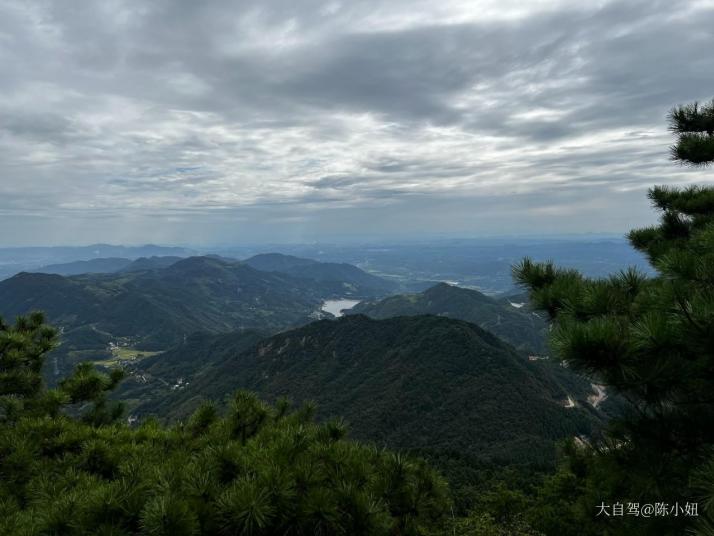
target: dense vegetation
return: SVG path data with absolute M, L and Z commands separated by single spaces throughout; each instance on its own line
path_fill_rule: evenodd
M 18 535 L 50 535 L 147 534 L 173 536 L 207 534 L 427 534 L 444 524 L 448 503 L 444 482 L 420 461 L 344 440 L 345 427 L 337 421 L 318 426 L 311 420 L 312 408 L 308 405 L 293 411 L 284 400 L 271 408 L 244 391 L 234 395 L 224 417 L 210 404 L 202 405 L 185 424 L 165 428 L 150 420 L 135 430 L 115 421 L 118 412 L 105 402 L 105 392 L 112 389 L 122 374 L 103 375 L 90 367 L 80 367 L 56 389 L 46 390 L 41 383 L 40 369 L 45 355 L 55 342 L 55 332 L 43 324 L 42 314 L 19 319 L 14 327 L 0 324 L 0 533 Z M 61 409 L 68 404 L 81 405 L 80 417 L 72 418 Z
M 532 363 L 510 346 L 471 323 L 433 316 L 401 317 L 378 321 L 359 315 L 332 321 L 321 321 L 262 340 L 253 332 L 189 338 L 185 345 L 141 362 L 119 389 L 117 396 L 131 405 L 130 413 L 141 418 L 152 414 L 171 421 L 183 419 L 206 399 L 221 401 L 237 387 L 251 390 L 272 401 L 286 395 L 297 401 L 317 401 L 317 417 L 323 421 L 339 416 L 347 420 L 352 437 L 424 456 L 447 476 L 455 495 L 457 515 L 468 511 L 478 496 L 495 485 L 531 485 L 531 478 L 554 469 L 557 441 L 596 434 L 606 417 L 587 402 L 592 386 L 561 367 L 542 361 Z M 191 379 L 188 385 L 176 385 L 178 376 Z M 564 407 L 569 394 L 578 406 Z
M 32 271 L 41 273 L 61 275 L 65 276 L 89 273 L 110 273 L 122 270 L 132 264 L 132 260 L 118 257 L 110 257 L 106 258 L 99 258 L 87 260 L 82 260 L 65 263 L 51 264 Z M 175 258 L 175 262 L 180 258 Z
M 358 314 L 335 321 L 321 321 L 270 337 L 257 330 L 188 336 L 170 351 L 135 364 L 121 395 L 138 414 L 158 414 L 175 424 L 145 418 L 135 430 L 119 422 L 123 407 L 109 398 L 124 372 L 82 364 L 53 390 L 43 387 L 41 367 L 57 336 L 39 313 L 19 318 L 13 327 L 0 322 L 0 534 L 401 534 L 496 536 L 536 534 L 530 526 L 549 535 L 675 535 L 691 529 L 714 535 L 714 246 L 714 187 L 653 188 L 648 195 L 662 216 L 659 225 L 631 232 L 630 243 L 649 258 L 657 274 L 651 277 L 632 269 L 604 279 L 592 279 L 574 270 L 526 259 L 513 269 L 516 280 L 529 290 L 531 302 L 551 318 L 550 347 L 569 369 L 524 359 L 524 355 L 474 324 L 445 316 L 467 315 L 482 324 L 481 315 L 522 314 L 480 295 L 442 285 L 423 293 L 364 305 L 377 317 L 432 312 L 442 316 L 400 316 L 377 321 Z M 0 301 L 10 311 L 43 306 L 70 330 L 72 344 L 91 347 L 95 336 L 114 337 L 106 328 L 121 319 L 121 329 L 151 338 L 185 325 L 272 327 L 319 304 L 318 282 L 330 288 L 329 279 L 296 277 L 285 272 L 311 267 L 311 261 L 269 256 L 253 260 L 277 267 L 269 273 L 218 258 L 191 258 L 156 271 L 70 278 L 25 273 L 0 286 Z M 697 167 L 714 161 L 714 103 L 674 109 L 670 125 L 680 138 L 672 151 L 674 158 Z M 568 371 L 579 371 L 628 401 L 625 410 L 599 435 L 603 415 L 585 402 L 590 385 Z M 698 515 L 602 515 L 603 510 L 621 504 L 698 504 Z M 403 455 L 426 457 L 449 477 L 456 501 L 452 509 L 446 484 L 419 459 Z M 374 442 L 376 447 L 351 442 L 338 416 L 347 418 L 356 439 Z M 562 459 L 554 474 L 546 476 L 536 470 L 551 469 L 559 439 Z M 231 395 L 237 386 L 251 388 L 275 404 L 270 407 L 245 390 Z M 315 408 L 307 400 L 318 400 L 320 425 L 311 421 Z M 190 384 L 166 382 L 180 374 L 191 377 Z M 283 396 L 289 394 L 301 404 L 293 410 Z M 396 455 L 380 449 L 385 445 L 403 451 Z M 225 292 L 238 286 L 240 298 Z M 564 407 L 570 394 L 576 407 Z
M 275 253 L 255 255 L 240 262 L 262 272 L 276 272 L 302 279 L 307 279 L 321 282 L 323 288 L 339 295 L 364 297 L 373 296 L 395 291 L 399 286 L 395 283 L 368 273 L 351 264 L 343 263 L 320 262 L 310 259 Z M 76 275 L 94 273 L 129 272 L 164 269 L 180 261 L 182 257 L 173 256 L 140 257 L 134 260 L 126 258 L 99 258 L 47 265 L 31 271 L 41 273 L 63 275 Z M 231 264 L 238 262 L 237 259 L 215 255 L 207 255 L 209 258 Z
M 324 320 L 265 339 L 241 352 L 237 351 L 246 344 L 246 333 L 207 338 L 201 346 L 191 345 L 160 357 L 163 364 L 182 363 L 189 355 L 198 361 L 213 360 L 210 373 L 193 375 L 189 387 L 173 390 L 168 398 L 152 397 L 138 412 L 177 418 L 197 405 L 202 397 L 220 401 L 237 387 L 253 390 L 272 401 L 286 395 L 298 402 L 316 401 L 320 418 L 345 417 L 354 436 L 398 448 L 436 448 L 457 450 L 485 460 L 538 462 L 547 466 L 554 458 L 554 439 L 592 433 L 597 414 L 582 407 L 564 408 L 569 393 L 547 363 L 531 363 L 498 338 L 470 323 L 432 316 L 402 317 L 376 321 L 363 316 L 348 316 L 335 321 Z M 584 382 L 573 395 L 585 399 L 590 386 Z M 124 382 L 128 389 L 134 380 Z
M 301 278 L 317 281 L 343 296 L 368 297 L 393 292 L 398 288 L 398 284 L 368 273 L 351 264 L 343 263 L 320 262 L 308 259 L 282 254 L 272 253 L 270 254 L 260 254 L 247 259 L 242 262 L 258 270 L 270 272 L 277 272 Z
M 182 257 L 174 256 L 152 256 L 150 257 L 140 257 L 134 260 L 120 257 L 97 258 L 86 260 L 81 260 L 64 263 L 46 265 L 36 269 L 27 271 L 38 273 L 62 275 L 65 276 L 74 275 L 140 271 L 161 269 L 168 267 L 183 259 Z
M 597 450 L 573 451 L 545 492 L 551 504 L 562 504 L 560 512 L 542 515 L 540 526 L 550 533 L 572 533 L 577 526 L 580 534 L 679 534 L 692 525 L 693 516 L 609 517 L 603 515 L 594 520 L 597 504 L 631 501 L 642 503 L 698 503 L 701 534 L 714 534 L 714 426 L 714 199 L 714 188 L 693 186 L 682 189 L 655 186 L 648 195 L 661 216 L 659 225 L 630 232 L 631 245 L 648 256 L 658 275 L 650 278 L 632 269 L 606 279 L 588 279 L 576 271 L 524 260 L 514 271 L 517 280 L 530 289 L 532 300 L 553 318 L 552 344 L 559 356 L 574 368 L 591 375 L 626 397 L 632 410 L 610 425 L 606 438 Z M 670 128 L 680 136 L 672 151 L 674 158 L 695 166 L 714 162 L 714 102 L 706 106 L 688 105 L 672 111 Z
M 316 289 L 310 285 L 300 286 L 296 281 L 277 274 L 267 274 L 242 265 L 205 257 L 192 257 L 180 261 L 162 270 L 107 274 L 89 274 L 67 277 L 52 275 L 23 273 L 0 283 L 0 294 L 3 315 L 12 316 L 34 310 L 45 310 L 51 320 L 65 327 L 66 338 L 78 326 L 93 325 L 98 333 L 105 333 L 116 338 L 130 336 L 137 339 L 137 343 L 159 347 L 177 342 L 186 334 L 201 329 L 215 332 L 253 325 L 261 326 L 268 325 L 282 326 L 306 318 L 310 312 L 319 307 L 320 300 Z
M 548 354 L 546 342 L 547 325 L 544 319 L 528 310 L 521 310 L 513 307 L 510 303 L 491 298 L 475 290 L 458 287 L 441 283 L 417 294 L 405 294 L 387 297 L 379 301 L 362 301 L 345 314 L 364 314 L 372 318 L 380 319 L 398 316 L 431 314 L 464 320 L 475 324 L 493 333 L 517 348 L 533 353 Z
M 243 263 L 214 257 L 193 257 L 176 261 L 172 259 L 168 266 L 160 259 L 140 259 L 116 273 L 75 275 L 70 277 L 38 273 L 22 273 L 0 283 L 0 314 L 11 317 L 37 310 L 45 311 L 52 323 L 63 329 L 63 344 L 53 355 L 56 375 L 69 372 L 74 364 L 89 359 L 94 361 L 111 359 L 108 343 L 120 344 L 142 350 L 163 350 L 183 340 L 185 336 L 200 330 L 215 333 L 245 328 L 276 330 L 306 323 L 318 316 L 322 300 L 336 295 L 341 297 L 347 285 L 354 291 L 356 287 L 351 283 L 337 279 L 330 283 L 313 278 L 297 277 L 280 273 L 259 271 Z M 323 264 L 309 261 L 311 268 L 324 275 Z M 340 269 L 335 278 L 345 271 L 341 264 Z

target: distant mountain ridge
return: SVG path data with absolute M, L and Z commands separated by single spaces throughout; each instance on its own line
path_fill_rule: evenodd
M 103 273 L 111 270 L 99 266 L 95 267 L 89 266 L 90 270 L 78 267 L 70 273 L 56 266 L 81 261 L 91 261 L 95 259 L 125 259 L 132 260 L 142 257 L 167 256 L 185 257 L 198 254 L 192 249 L 181 247 L 160 246 L 151 244 L 140 246 L 127 246 L 104 244 L 95 244 L 87 246 L 16 247 L 0 248 L 0 280 L 10 277 L 23 271 L 40 271 L 40 268 L 49 267 L 52 273 L 61 273 L 61 275 L 73 275 L 79 273 L 80 268 L 85 273 L 92 271 Z
M 84 260 L 65 263 L 47 265 L 30 271 L 32 272 L 62 275 L 77 275 L 87 273 L 110 273 L 118 271 L 126 267 L 132 263 L 132 259 L 116 257 L 110 257 L 108 258 L 97 258 L 89 260 Z
M 319 309 L 323 297 L 314 283 L 275 273 L 260 272 L 248 266 L 204 257 L 189 257 L 157 270 L 127 271 L 108 274 L 87 274 L 70 276 L 36 273 L 21 273 L 0 282 L 0 315 L 9 318 L 35 310 L 45 310 L 49 319 L 64 330 L 64 342 L 54 355 L 61 355 L 58 367 L 65 369 L 75 362 L 88 359 L 95 360 L 109 357 L 107 343 L 122 341 L 128 346 L 150 350 L 161 350 L 179 342 L 184 335 L 203 330 L 215 333 L 250 327 L 275 330 L 308 322 Z
M 346 315 L 363 314 L 376 319 L 382 319 L 392 317 L 430 314 L 468 321 L 488 330 L 516 347 L 530 352 L 542 354 L 548 351 L 546 342 L 547 324 L 542 318 L 528 309 L 520 310 L 509 303 L 489 297 L 475 290 L 455 286 L 444 283 L 440 283 L 420 293 L 395 295 L 378 301 L 364 301 L 347 310 Z
M 263 271 L 269 271 L 284 272 L 307 266 L 311 266 L 319 263 L 319 261 L 278 253 L 263 253 L 248 258 L 242 261 L 242 262 L 251 266 L 256 269 Z
M 96 258 L 88 260 L 42 266 L 42 267 L 30 271 L 36 273 L 42 273 L 62 275 L 68 276 L 73 275 L 123 272 L 151 270 L 166 268 L 186 257 L 174 256 L 152 256 L 150 257 L 140 257 L 136 259 L 122 258 Z
M 126 272 L 152 270 L 157 270 L 167 268 L 186 257 L 170 256 L 152 256 L 150 257 L 141 257 L 134 260 L 129 264 L 118 271 Z
M 333 280 L 325 282 L 278 272 L 259 271 L 244 263 L 215 256 L 199 257 L 158 257 L 138 259 L 117 272 L 64 276 L 40 273 L 21 273 L 0 283 L 0 315 L 9 318 L 35 310 L 46 311 L 50 320 L 65 330 L 64 343 L 58 352 L 64 357 L 58 361 L 60 370 L 81 359 L 108 358 L 108 343 L 122 340 L 126 346 L 147 350 L 163 350 L 177 343 L 186 335 L 198 331 L 217 333 L 249 328 L 273 331 L 304 324 L 325 315 L 319 310 L 323 300 L 350 292 L 375 296 L 382 292 L 372 287 L 361 286 L 352 279 L 348 281 Z
M 398 286 L 394 283 L 368 273 L 352 265 L 344 263 L 328 263 L 277 253 L 255 255 L 242 263 L 260 271 L 281 273 L 299 278 L 320 282 L 328 292 L 340 297 L 383 295 L 396 290 Z M 167 268 L 186 257 L 174 256 L 151 256 L 134 259 L 124 258 L 98 258 L 44 266 L 30 271 L 40 273 L 64 275 L 68 276 L 95 273 L 108 273 L 153 270 Z M 205 257 L 228 263 L 241 262 L 235 259 L 214 255 L 206 255 Z
M 341 292 L 344 297 L 351 296 L 363 296 L 371 294 L 385 294 L 398 290 L 398 284 L 368 273 L 353 265 L 344 263 L 324 262 L 276 253 L 255 255 L 241 262 L 261 271 L 282 273 L 296 277 L 311 279 L 324 284 L 339 282 L 347 284 L 334 290 Z

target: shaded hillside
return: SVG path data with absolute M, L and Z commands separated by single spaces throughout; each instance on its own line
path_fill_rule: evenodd
M 89 273 L 110 273 L 118 271 L 126 267 L 132 263 L 131 259 L 110 257 L 111 258 L 100 258 L 43 266 L 33 271 L 34 272 L 62 275 L 75 275 Z
M 210 363 L 210 372 L 192 377 L 189 385 L 134 407 L 134 413 L 178 417 L 194 408 L 202 397 L 220 399 L 237 388 L 248 388 L 271 400 L 286 395 L 297 402 L 315 400 L 321 417 L 345 416 L 355 437 L 399 448 L 456 451 L 483 461 L 553 463 L 555 440 L 580 434 L 591 434 L 601 418 L 584 403 L 572 408 L 564 407 L 568 396 L 585 399 L 590 387 L 582 381 L 565 386 L 547 363 L 531 363 L 493 335 L 467 322 L 432 316 L 403 317 L 375 321 L 359 314 L 334 321 L 324 320 L 269 338 L 240 353 L 236 348 L 245 341 L 244 335 L 223 335 L 184 345 L 138 368 L 157 371 L 157 362 L 176 363 L 188 360 Z M 128 379 L 123 391 L 130 391 L 137 378 Z
M 183 259 L 185 257 L 173 256 L 153 256 L 151 257 L 143 257 L 133 260 L 126 258 L 98 258 L 43 266 L 31 272 L 40 273 L 70 276 L 68 275 L 94 274 L 151 270 L 166 268 Z
M 345 428 L 339 423 L 315 424 L 310 407 L 292 408 L 283 403 L 272 408 L 247 391 L 236 392 L 225 412 L 208 403 L 192 416 L 187 426 L 162 426 L 150 421 L 134 429 L 117 421 L 120 415 L 115 404 L 107 404 L 106 393 L 114 388 L 123 374 L 117 369 L 106 375 L 84 365 L 51 392 L 42 383 L 39 370 L 57 335 L 39 313 L 18 319 L 14 327 L 0 322 L 0 362 L 2 366 L 0 411 L 0 533 L 4 536 L 49 536 L 150 535 L 154 536 L 303 535 L 423 536 L 440 533 L 451 505 L 443 479 L 420 460 L 358 444 L 345 438 Z
M 50 320 L 64 330 L 63 344 L 55 354 L 62 357 L 57 364 L 61 370 L 66 365 L 80 360 L 109 358 L 107 347 L 108 342 L 149 350 L 161 350 L 181 341 L 185 335 L 197 331 L 223 332 L 243 328 L 280 329 L 305 323 L 316 315 L 324 296 L 322 290 L 314 282 L 276 273 L 260 272 L 248 266 L 204 257 L 190 257 L 159 270 L 108 274 L 90 274 L 68 277 L 55 275 L 22 273 L 0 283 L 0 316 L 8 318 L 34 310 L 46 311 Z
M 197 409 L 202 398 L 201 396 L 178 397 L 172 396 L 198 382 L 210 381 L 224 361 L 237 357 L 240 353 L 256 346 L 268 334 L 254 330 L 244 330 L 218 335 L 200 332 L 190 335 L 179 345 L 167 351 L 140 361 L 123 363 L 129 378 L 121 384 L 113 396 L 126 402 L 131 409 L 144 406 L 153 408 L 160 411 L 161 418 L 170 415 L 187 415 Z
M 261 271 L 276 272 L 317 281 L 328 286 L 336 294 L 342 297 L 380 295 L 395 291 L 399 286 L 395 283 L 370 274 L 350 264 L 342 263 L 320 262 L 309 259 L 275 253 L 257 255 L 243 261 L 243 263 Z
M 120 271 L 133 271 L 154 270 L 166 268 L 179 261 L 184 257 L 170 256 L 153 256 L 151 257 L 140 257 L 121 269 Z
M 0 248 L 0 280 L 24 271 L 38 271 L 43 267 L 80 261 L 90 261 L 94 259 L 105 259 L 109 258 L 122 259 L 135 259 L 140 257 L 161 256 L 169 256 L 185 257 L 197 254 L 189 249 L 178 247 L 168 247 L 152 245 L 136 246 L 116 246 L 105 244 L 94 244 L 89 246 L 19 247 Z
M 285 272 L 303 267 L 315 265 L 318 261 L 277 253 L 266 253 L 264 254 L 259 254 L 244 260 L 242 262 L 251 266 L 256 269 L 263 271 L 268 271 Z
M 379 301 L 365 301 L 358 304 L 345 314 L 364 314 L 372 318 L 380 319 L 398 316 L 408 316 L 430 314 L 465 320 L 490 331 L 511 344 L 520 349 L 541 354 L 547 354 L 546 334 L 547 326 L 543 319 L 527 309 L 520 310 L 506 301 L 500 301 L 489 297 L 475 290 L 463 288 L 442 283 L 417 294 L 406 294 L 388 297 Z

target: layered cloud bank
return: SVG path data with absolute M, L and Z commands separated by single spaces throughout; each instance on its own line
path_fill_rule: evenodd
M 666 159 L 670 139 L 664 118 L 671 105 L 713 96 L 714 64 L 711 55 L 714 2 L 631 0 L 609 2 L 423 1 L 286 1 L 198 2 L 184 1 L 4 2 L 0 10 L 0 244 L 109 241 L 176 241 L 306 240 L 381 235 L 398 237 L 421 233 L 469 235 L 530 232 L 624 231 L 651 218 L 643 190 L 654 182 L 678 184 L 707 180 L 708 174 L 677 167 Z

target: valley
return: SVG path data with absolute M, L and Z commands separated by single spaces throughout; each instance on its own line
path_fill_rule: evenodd
M 265 0 L 190 2 L 0 0 L 0 536 L 714 536 L 714 58 L 714 0 L 536 0 L 413 1 Z
M 224 255 L 89 259 L 48 266 L 48 272 L 23 272 L 0 282 L 0 314 L 7 317 L 42 309 L 61 330 L 61 344 L 51 353 L 44 372 L 49 385 L 55 385 L 82 361 L 90 361 L 99 371 L 123 370 L 126 376 L 109 398 L 126 406 L 125 422 L 134 428 L 152 417 L 167 424 L 183 422 L 206 401 L 225 408 L 236 389 L 248 389 L 274 405 L 287 398 L 297 406 L 314 403 L 318 422 L 346 422 L 350 438 L 424 458 L 445 475 L 460 506 L 473 501 L 474 485 L 489 490 L 502 467 L 525 479 L 554 470 L 560 443 L 588 444 L 597 440 L 609 420 L 623 409 L 621 400 L 551 359 L 546 318 L 530 306 L 527 296 L 514 292 L 494 296 L 447 281 L 433 281 L 383 277 L 343 262 L 324 262 L 286 254 L 260 253 L 241 260 Z
M 0 313 L 9 317 L 42 308 L 62 330 L 62 342 L 52 355 L 45 375 L 51 385 L 81 361 L 89 360 L 101 369 L 124 368 L 129 375 L 114 396 L 127 402 L 132 421 L 150 415 L 169 421 L 185 417 L 204 399 L 220 401 L 237 388 L 249 388 L 272 400 L 284 395 L 298 401 L 316 400 L 320 418 L 347 417 L 356 437 L 398 448 L 440 452 L 449 444 L 483 462 L 553 464 L 555 443 L 561 438 L 595 435 L 613 410 L 602 390 L 547 359 L 546 322 L 522 302 L 523 297 L 493 298 L 475 290 L 441 282 L 416 293 L 410 284 L 397 284 L 344 263 L 316 261 L 295 256 L 271 253 L 254 255 L 242 261 L 219 255 L 184 257 L 144 257 L 131 261 L 89 260 L 51 267 L 57 273 L 21 273 L 0 283 Z M 391 393 L 396 415 L 375 407 L 367 413 L 354 413 L 354 408 L 386 401 L 383 393 Z M 540 412 L 547 427 L 522 434 L 532 419 L 517 422 L 530 411 Z M 471 424 L 451 423 L 457 405 L 467 400 L 465 419 L 475 419 Z M 510 440 L 499 423 L 505 420 L 513 426 Z M 470 376 L 475 384 L 453 391 Z M 496 373 L 494 367 L 513 367 L 510 373 Z M 82 267 L 99 271 L 92 273 L 73 273 Z
M 392 285 L 351 266 L 307 261 L 314 273 L 301 268 L 295 273 L 294 264 L 304 260 L 283 256 L 249 259 L 244 262 L 215 256 L 181 258 L 159 257 L 139 259 L 111 273 L 86 273 L 66 276 L 24 272 L 0 282 L 0 314 L 9 318 L 35 310 L 45 310 L 51 321 L 63 330 L 63 343 L 55 352 L 56 371 L 48 379 L 67 373 L 80 360 L 105 361 L 114 359 L 117 351 L 123 351 L 124 341 L 130 338 L 132 348 L 142 352 L 156 352 L 177 344 L 193 332 L 204 330 L 213 333 L 252 328 L 273 331 L 301 325 L 320 318 L 323 301 L 345 296 L 373 297 L 383 295 Z M 265 261 L 276 262 L 283 260 L 283 266 L 268 266 Z M 262 262 L 262 272 L 250 265 Z

